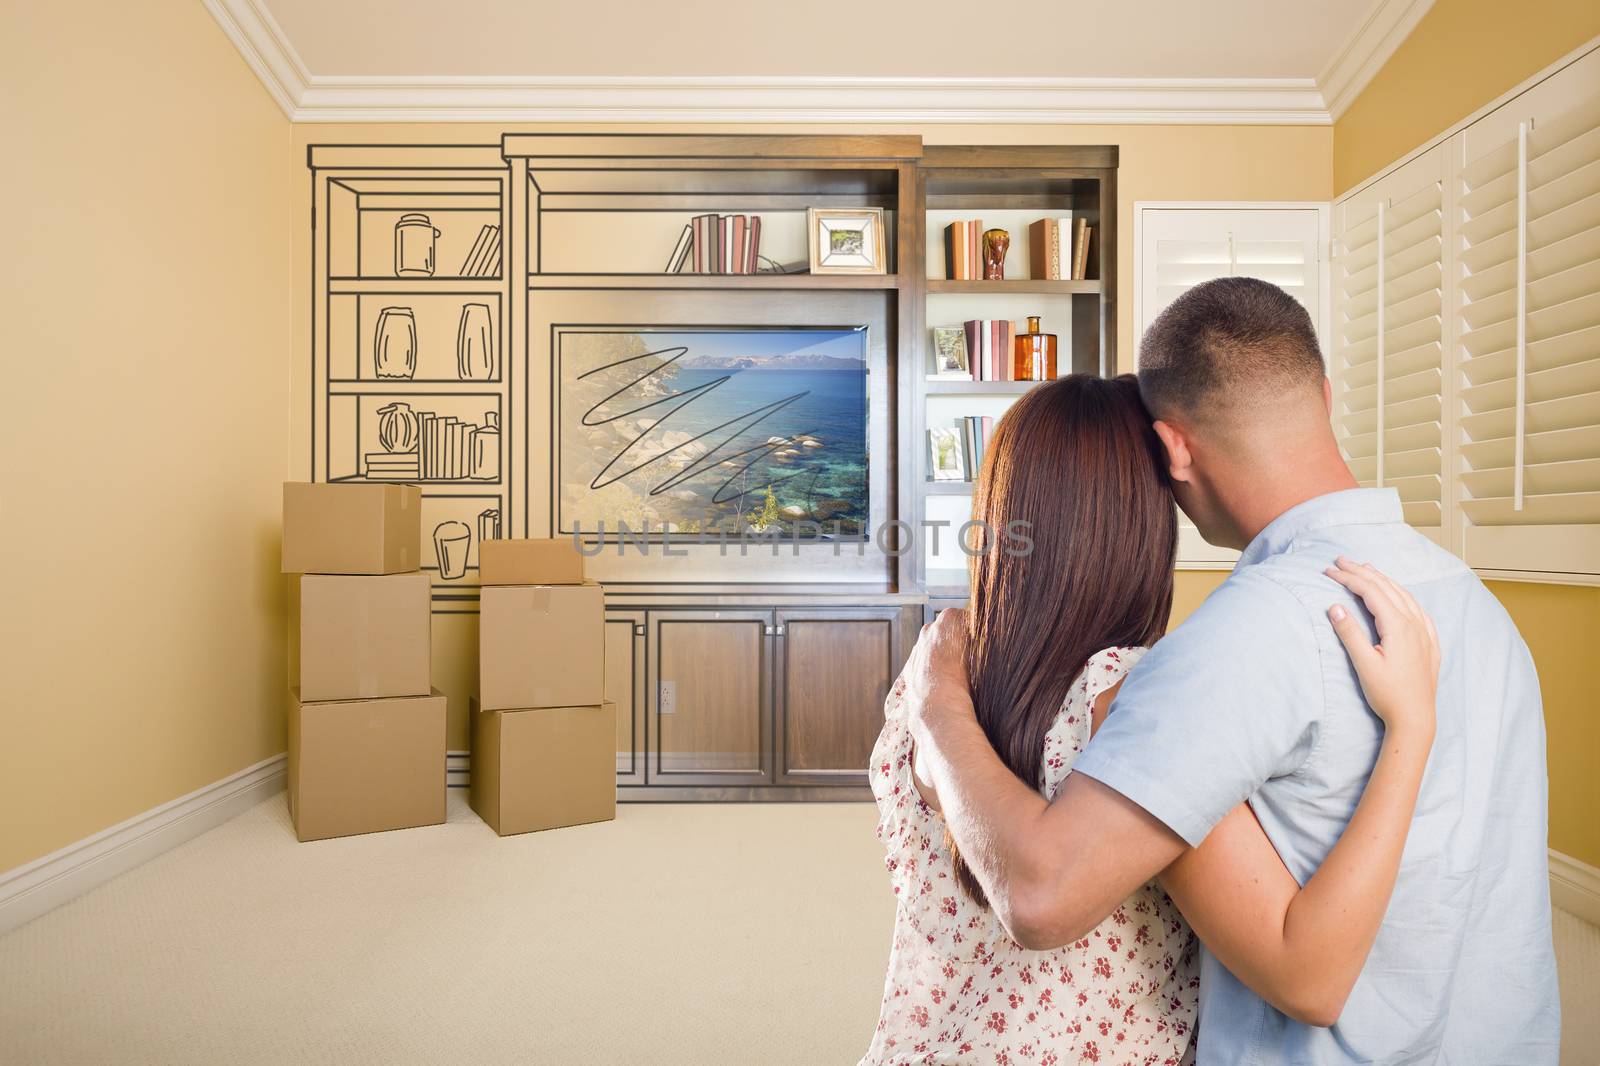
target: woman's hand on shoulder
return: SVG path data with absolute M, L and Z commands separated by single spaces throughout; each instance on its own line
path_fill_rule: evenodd
M 1355 666 L 1366 700 L 1390 732 L 1404 730 L 1431 736 L 1434 731 L 1440 652 L 1436 630 L 1432 619 L 1407 590 L 1371 566 L 1340 557 L 1325 573 L 1360 598 L 1374 618 L 1379 640 L 1375 646 L 1368 638 L 1367 628 L 1341 603 L 1328 608 L 1328 617 Z

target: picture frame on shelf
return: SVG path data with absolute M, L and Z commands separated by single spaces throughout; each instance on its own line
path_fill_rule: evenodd
M 815 274 L 856 274 L 881 275 L 886 273 L 883 209 L 874 207 L 843 209 L 808 208 L 808 243 L 810 271 Z
M 932 378 L 962 380 L 971 378 L 970 365 L 964 327 L 933 327 L 932 332 L 933 342 L 931 351 L 933 364 L 931 374 Z
M 939 482 L 960 481 L 966 480 L 961 437 L 955 429 L 950 427 L 931 427 L 927 431 L 930 480 Z

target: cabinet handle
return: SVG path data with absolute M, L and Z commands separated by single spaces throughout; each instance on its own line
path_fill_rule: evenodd
M 645 636 L 645 625 L 642 623 L 636 623 L 633 628 L 634 635 L 639 636 Z
M 764 627 L 765 635 L 772 636 L 776 634 L 777 630 L 775 626 L 769 624 Z

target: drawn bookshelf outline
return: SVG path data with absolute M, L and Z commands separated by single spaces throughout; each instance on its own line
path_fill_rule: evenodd
M 512 387 L 519 372 L 511 339 L 510 171 L 498 145 L 351 145 L 325 144 L 308 146 L 313 230 L 309 433 L 311 480 L 340 483 L 412 483 L 422 486 L 423 568 L 433 583 L 434 613 L 476 611 L 477 550 L 485 533 L 512 537 L 514 466 Z

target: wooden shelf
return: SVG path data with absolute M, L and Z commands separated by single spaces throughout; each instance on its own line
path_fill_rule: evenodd
M 926 286 L 928 294 L 1012 294 L 1053 295 L 1098 294 L 1102 291 L 1101 282 L 1097 280 L 1058 281 L 1022 279 L 986 280 L 965 280 L 927 279 Z
M 364 294 L 445 295 L 498 295 L 502 290 L 503 282 L 501 278 L 489 277 L 337 277 L 328 279 L 328 292 L 334 295 Z
M 448 396 L 456 394 L 486 396 L 497 396 L 502 392 L 500 380 L 418 379 L 360 379 L 330 378 L 327 383 L 330 395 Z
M 989 381 L 945 380 L 936 379 L 924 381 L 924 391 L 926 395 L 1019 395 L 1044 382 L 1032 381 Z
M 764 273 L 741 275 L 646 273 L 547 274 L 528 275 L 529 290 L 576 289 L 601 289 L 768 290 L 898 290 L 902 280 L 895 274 L 873 275 L 845 275 L 798 273 Z

